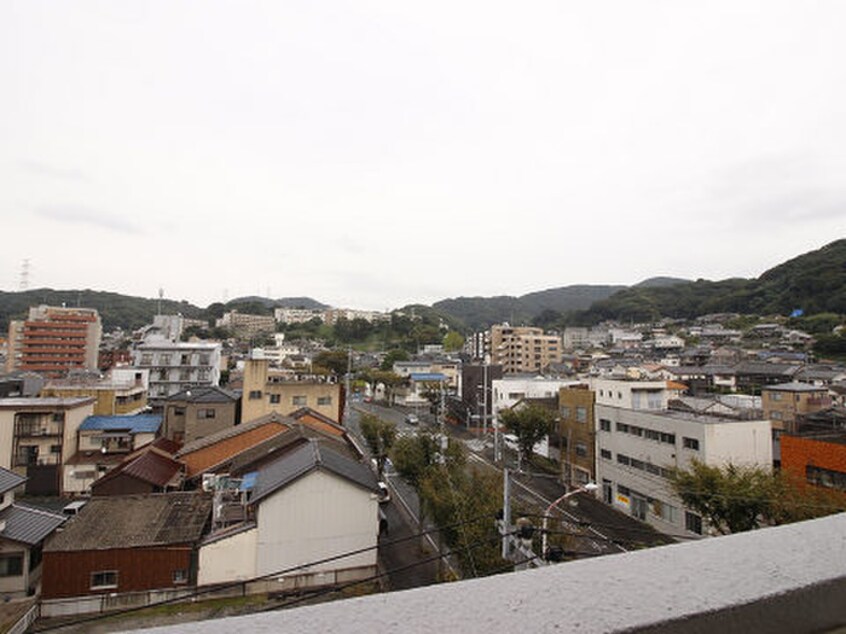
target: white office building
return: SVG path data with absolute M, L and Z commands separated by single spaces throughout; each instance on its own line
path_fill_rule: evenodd
M 200 342 L 194 343 L 176 342 L 160 339 L 138 344 L 133 352 L 133 366 L 149 370 L 149 402 L 156 407 L 170 396 L 182 390 L 195 386 L 217 386 L 220 380 L 221 344 L 217 342 Z

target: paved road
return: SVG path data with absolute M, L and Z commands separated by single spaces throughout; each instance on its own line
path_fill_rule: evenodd
M 388 465 L 384 477 L 390 488 L 392 497 L 390 502 L 381 506 L 387 517 L 388 533 L 380 536 L 379 559 L 382 569 L 388 572 L 388 586 L 393 590 L 407 589 L 431 584 L 438 580 L 439 562 L 428 561 L 437 551 L 435 542 L 429 537 L 407 539 L 422 531 L 419 522 L 419 503 L 415 492 Z M 367 406 L 356 402 L 350 409 L 345 424 L 365 451 L 369 451 L 360 431 L 359 418 L 362 411 L 374 413 L 397 424 L 398 434 L 416 434 L 415 428 L 404 423 L 402 412 Z

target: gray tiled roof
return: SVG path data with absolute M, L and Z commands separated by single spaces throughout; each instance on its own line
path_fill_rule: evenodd
M 22 505 L 13 504 L 0 512 L 0 521 L 5 523 L 0 535 L 2 538 L 31 545 L 38 544 L 57 528 L 66 520 L 66 516 Z
M 238 395 L 234 393 L 217 386 L 192 386 L 192 387 L 174 394 L 168 397 L 167 401 L 185 401 L 193 403 L 231 403 L 238 400 Z
M 314 440 L 284 455 L 260 470 L 252 499 L 255 502 L 284 487 L 313 470 L 320 469 L 326 470 L 366 489 L 378 492 L 377 481 L 371 470 L 363 464 L 352 460 L 322 446 Z
M 4 468 L 0 467 L 0 495 L 15 488 L 27 480 L 27 478 Z
M 180 492 L 178 493 L 93 497 L 71 521 L 45 545 L 45 551 L 78 551 L 119 549 L 194 542 L 200 539 L 211 514 L 212 497 L 196 492 Z

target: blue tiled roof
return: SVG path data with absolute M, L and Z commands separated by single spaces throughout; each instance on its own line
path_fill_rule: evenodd
M 87 417 L 80 427 L 80 431 L 117 431 L 128 430 L 131 434 L 140 433 L 156 433 L 162 425 L 162 415 L 144 414 L 146 415 L 124 416 L 91 416 Z

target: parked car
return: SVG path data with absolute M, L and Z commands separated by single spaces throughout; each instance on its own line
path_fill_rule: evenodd
M 382 504 L 389 502 L 391 498 L 389 488 L 385 482 L 381 481 L 377 483 L 379 490 L 379 503 Z
M 405 422 L 410 425 L 418 425 L 419 423 L 419 418 L 416 414 L 410 413 L 405 416 Z

